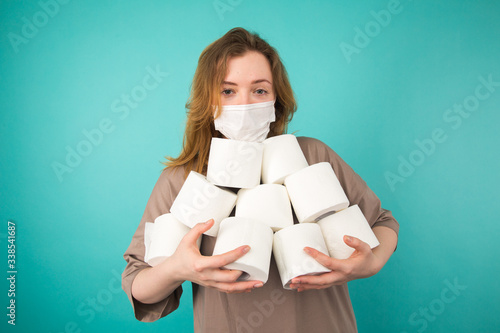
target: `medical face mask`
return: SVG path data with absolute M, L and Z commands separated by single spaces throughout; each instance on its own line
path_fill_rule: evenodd
M 261 142 L 265 140 L 270 130 L 270 123 L 275 121 L 275 110 L 274 105 L 275 101 L 242 105 L 226 105 L 222 106 L 222 112 L 214 121 L 215 129 L 221 132 L 227 138 L 235 140 L 257 142 Z

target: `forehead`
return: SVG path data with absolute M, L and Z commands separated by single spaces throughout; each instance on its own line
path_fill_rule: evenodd
M 262 79 L 266 79 L 272 82 L 272 74 L 269 62 L 265 56 L 259 52 L 254 51 L 250 51 L 240 56 L 229 58 L 227 64 L 227 71 L 225 81 L 238 82 L 244 83 L 244 82 Z

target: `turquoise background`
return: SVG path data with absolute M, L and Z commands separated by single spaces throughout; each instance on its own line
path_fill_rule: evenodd
M 181 146 L 189 88 L 201 50 L 231 28 L 241 26 L 257 32 L 278 49 L 287 69 L 300 106 L 289 131 L 323 140 L 343 157 L 365 180 L 401 224 L 398 249 L 382 271 L 374 277 L 349 283 L 360 332 L 494 332 L 500 329 L 499 241 L 498 197 L 500 160 L 499 152 L 500 86 L 478 88 L 483 98 L 465 118 L 448 110 L 456 104 L 471 103 L 482 78 L 500 82 L 500 3 L 496 1 L 403 1 L 382 27 L 371 13 L 386 10 L 392 1 L 228 1 L 71 1 L 44 11 L 43 5 L 55 0 L 32 1 L 0 1 L 0 115 L 1 178 L 0 207 L 2 263 L 7 276 L 7 220 L 15 221 L 17 233 L 16 327 L 7 324 L 8 286 L 6 279 L 0 284 L 2 331 L 27 332 L 192 332 L 191 288 L 187 285 L 180 309 L 165 318 L 148 324 L 136 321 L 117 277 L 126 265 L 122 257 L 139 222 L 166 155 L 178 155 Z M 121 94 L 139 93 L 148 68 L 169 74 L 125 115 Z M 53 163 L 66 164 L 67 147 L 76 150 L 78 145 L 89 154 L 58 179 Z M 85 147 L 83 131 L 96 129 L 103 120 L 112 128 L 94 145 Z M 421 153 L 415 140 L 426 142 L 437 128 L 445 139 Z M 398 176 L 398 166 L 404 175 L 392 188 L 386 178 L 388 172 Z M 369 41 L 361 45 L 357 30 L 369 29 Z M 417 166 L 404 171 L 399 163 L 412 157 Z M 357 46 L 363 46 L 347 57 L 340 45 Z M 454 293 L 447 289 L 449 283 L 463 286 Z M 25 40 L 19 44 L 12 43 L 13 34 Z M 36 20 L 37 31 L 27 27 Z M 224 13 L 214 8 L 226 4 Z

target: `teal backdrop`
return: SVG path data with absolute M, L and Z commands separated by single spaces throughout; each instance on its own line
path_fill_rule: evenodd
M 185 119 L 185 104 L 199 55 L 205 47 L 237 25 L 256 32 L 278 49 L 287 69 L 300 107 L 288 130 L 299 136 L 315 136 L 332 147 L 368 184 L 401 224 L 398 249 L 379 275 L 349 283 L 360 332 L 498 332 L 500 328 L 499 241 L 500 225 L 498 216 L 500 93 L 500 2 L 492 1 L 379 0 L 375 1 L 266 1 L 262 0 L 154 1 L 64 0 L 0 1 L 0 123 L 1 171 L 0 214 L 1 266 L 5 271 L 1 289 L 1 332 L 192 332 L 191 286 L 186 284 L 179 310 L 153 324 L 136 321 L 126 295 L 121 291 L 119 277 L 126 264 L 122 257 L 139 222 L 166 155 L 176 155 L 180 152 Z M 15 242 L 15 267 L 8 268 L 8 246 Z M 15 325 L 8 324 L 11 300 L 15 300 Z

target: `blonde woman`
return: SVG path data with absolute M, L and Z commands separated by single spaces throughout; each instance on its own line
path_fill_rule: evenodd
M 144 262 L 144 223 L 168 212 L 187 175 L 192 170 L 206 174 L 211 137 L 237 139 L 242 134 L 221 123 L 214 111 L 232 105 L 238 105 L 249 110 L 256 105 L 263 106 L 257 123 L 244 133 L 250 140 L 284 134 L 296 108 L 294 96 L 284 67 L 276 50 L 257 35 L 236 27 L 208 46 L 201 54 L 186 107 L 188 111 L 182 153 L 176 158 L 170 158 L 154 188 L 141 221 L 124 256 L 127 263 L 123 276 L 122 286 L 128 296 L 138 320 L 149 322 L 157 320 L 177 309 L 182 292 L 182 282 L 192 281 L 195 332 L 343 332 L 358 332 L 347 286 L 348 281 L 374 275 L 383 267 L 396 248 L 399 225 L 390 212 L 382 208 L 379 200 L 362 179 L 330 148 L 320 141 L 311 138 L 299 137 L 299 143 L 309 164 L 330 162 L 351 204 L 358 204 L 380 242 L 379 246 L 372 250 L 369 245 L 353 237 L 345 237 L 345 243 L 356 250 L 347 260 L 333 259 L 313 249 L 305 248 L 309 255 L 333 271 L 321 275 L 293 278 L 290 291 L 283 289 L 275 262 L 272 258 L 268 281 L 264 284 L 259 281 L 236 281 L 242 272 L 220 268 L 246 254 L 250 247 L 243 246 L 221 255 L 211 256 L 216 239 L 202 234 L 213 225 L 213 221 L 200 221 L 183 239 L 173 255 L 157 266 L 151 267 Z M 197 248 L 196 241 L 202 236 L 201 249 Z

